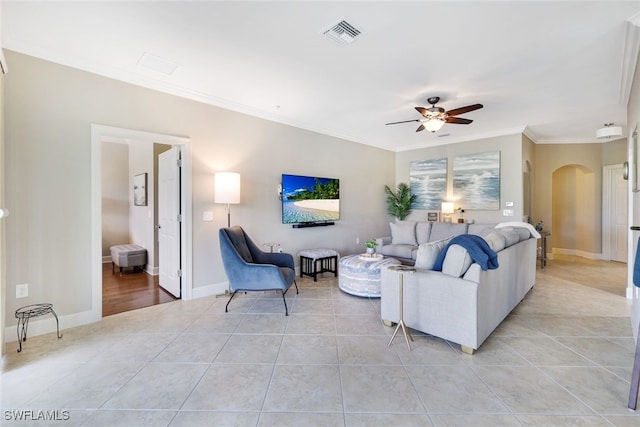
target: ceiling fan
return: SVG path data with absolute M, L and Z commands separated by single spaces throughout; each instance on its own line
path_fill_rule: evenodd
M 472 111 L 483 108 L 483 104 L 475 104 L 446 111 L 441 107 L 437 107 L 434 105 L 440 101 L 440 97 L 430 97 L 427 101 L 431 106 L 430 108 L 416 107 L 415 108 L 424 118 L 397 122 L 385 123 L 388 125 L 412 122 L 421 122 L 420 126 L 416 129 L 416 133 L 426 129 L 433 133 L 439 130 L 445 123 L 458 124 L 470 124 L 474 120 L 456 117 L 457 116 Z

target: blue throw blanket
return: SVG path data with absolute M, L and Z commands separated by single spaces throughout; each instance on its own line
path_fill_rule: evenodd
M 633 276 L 633 282 L 635 286 L 640 287 L 640 240 L 639 238 L 638 242 L 635 259 L 634 263 Z
M 450 246 L 456 244 L 461 246 L 466 249 L 472 259 L 475 263 L 479 264 L 482 270 L 493 269 L 497 269 L 499 265 L 498 264 L 497 255 L 483 238 L 479 236 L 470 234 L 463 234 L 454 237 L 440 253 L 434 265 L 433 270 L 441 271 L 445 256 Z

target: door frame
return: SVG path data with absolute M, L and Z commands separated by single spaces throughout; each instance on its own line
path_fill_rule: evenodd
M 624 165 L 620 164 L 616 164 L 614 165 L 607 165 L 603 167 L 603 173 L 602 198 L 603 202 L 602 219 L 602 259 L 610 261 L 612 252 L 611 248 L 612 240 L 612 236 L 610 230 L 610 225 L 613 220 L 612 215 L 613 204 L 612 200 L 613 196 L 612 188 L 613 182 L 613 170 L 622 171 Z M 627 198 L 627 207 L 629 202 Z
M 181 197 L 181 210 L 183 214 L 181 233 L 182 295 L 182 299 L 188 300 L 193 298 L 192 275 L 192 185 L 191 178 L 192 174 L 191 145 L 191 138 L 146 132 L 102 125 L 91 124 L 91 213 L 92 227 L 91 240 L 91 254 L 92 270 L 91 279 L 92 293 L 91 316 L 93 321 L 98 321 L 102 319 L 102 216 L 101 207 L 102 203 L 101 174 L 101 147 L 102 141 L 145 141 L 165 144 L 175 146 L 180 146 L 182 162 Z

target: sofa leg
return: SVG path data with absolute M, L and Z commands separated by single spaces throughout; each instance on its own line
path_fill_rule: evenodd
M 384 320 L 384 318 L 382 321 L 384 325 L 385 326 L 390 327 L 394 326 L 394 322 L 388 320 Z
M 476 350 L 472 348 L 467 346 L 461 345 L 461 348 L 462 352 L 471 355 L 473 355 L 475 351 Z

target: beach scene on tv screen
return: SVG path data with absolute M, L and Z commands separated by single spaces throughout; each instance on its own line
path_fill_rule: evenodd
M 287 224 L 292 223 L 297 223 L 331 221 L 339 220 L 339 180 L 335 179 L 290 175 L 283 175 L 282 180 L 282 199 L 283 223 Z

